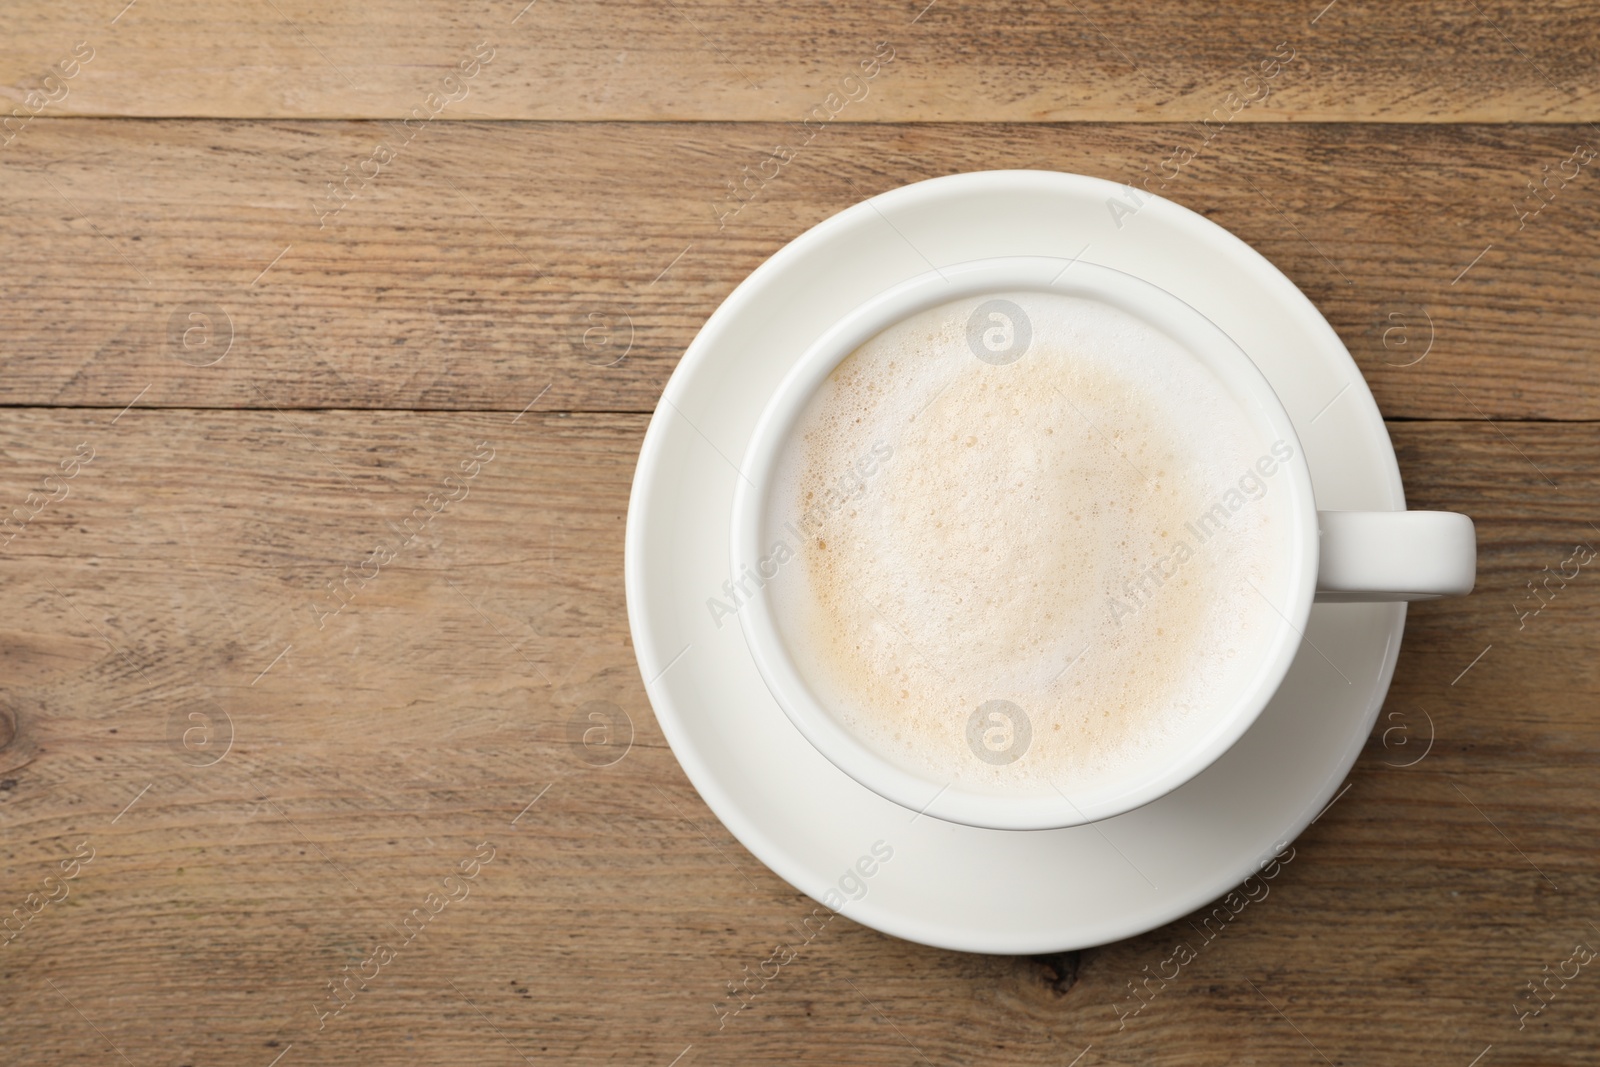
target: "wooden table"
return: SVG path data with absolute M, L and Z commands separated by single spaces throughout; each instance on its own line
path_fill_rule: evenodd
M 1600 37 L 1590 5 L 1491 0 L 1214 5 L 1129 0 L 598 4 L 72 0 L 12 5 L 0 21 L 0 79 L 12 110 L 0 138 L 0 491 L 9 514 L 0 569 L 0 1062 L 241 1066 L 378 1063 L 1475 1064 L 1600 1063 L 1600 943 L 1596 564 L 1600 397 L 1596 352 Z M 1389 701 L 1345 792 L 1301 839 L 1270 893 L 1124 1024 L 1115 1009 L 1187 934 L 1184 922 L 1117 944 L 1041 958 L 983 957 L 923 948 L 838 919 L 725 1027 L 715 1008 L 813 906 L 744 850 L 701 802 L 663 741 L 632 659 L 620 572 L 627 492 L 643 430 L 671 368 L 704 319 L 749 271 L 801 231 L 861 198 L 933 175 L 1028 166 L 1143 181 L 1237 233 L 1286 271 L 1338 329 L 1387 415 L 1412 506 L 1464 510 L 1479 524 L 1479 586 L 1472 598 L 1414 607 Z M 817 133 L 775 179 L 744 181 L 811 114 Z M 598 709 L 617 729 L 607 746 L 572 744 L 573 726 Z

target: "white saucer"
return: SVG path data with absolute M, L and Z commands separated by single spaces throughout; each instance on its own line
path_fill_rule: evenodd
M 1106 943 L 1156 928 L 1224 894 L 1298 833 L 1326 806 L 1370 732 L 1393 673 L 1405 617 L 1404 604 L 1318 604 L 1283 689 L 1234 748 L 1185 787 L 1137 811 L 1087 827 L 1031 832 L 983 830 L 916 816 L 860 786 L 810 747 L 769 695 L 733 618 L 714 621 L 707 603 L 729 578 L 731 508 L 739 458 L 774 386 L 821 332 L 868 297 L 936 266 L 1009 255 L 1078 257 L 1143 277 L 1185 300 L 1227 331 L 1264 371 L 1293 420 L 1311 469 L 1319 509 L 1403 510 L 1399 471 L 1383 422 L 1355 363 L 1316 308 L 1276 268 L 1234 236 L 1181 206 L 1097 179 L 1048 172 L 1006 171 L 950 176 L 898 189 L 846 210 L 800 236 L 753 272 L 709 319 L 669 381 L 642 446 L 626 524 L 626 585 L 630 626 L 647 692 L 670 745 L 702 797 L 740 842 L 784 879 L 815 899 L 847 897 L 839 912 L 885 933 L 940 947 L 990 953 L 1040 953 Z

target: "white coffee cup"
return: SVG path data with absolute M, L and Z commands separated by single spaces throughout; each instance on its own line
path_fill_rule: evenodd
M 759 420 L 748 448 L 733 506 L 732 574 L 756 574 L 766 550 L 767 499 L 791 433 L 817 389 L 840 362 L 881 331 L 919 312 L 957 299 L 1004 292 L 1034 291 L 1095 300 L 1131 314 L 1178 342 L 1222 382 L 1265 440 L 1290 442 L 1293 456 L 1282 463 L 1291 520 L 1284 535 L 1289 563 L 1283 602 L 1274 604 L 1282 618 L 1253 676 L 1200 742 L 1160 765 L 1142 765 L 1122 779 L 1054 797 L 997 795 L 930 780 L 891 762 L 840 724 L 813 692 L 786 646 L 768 596 L 759 591 L 738 616 L 756 665 L 773 697 L 804 737 L 824 756 L 862 785 L 914 812 L 973 826 L 1016 830 L 1066 827 L 1106 819 L 1142 806 L 1176 789 L 1210 765 L 1243 735 L 1277 691 L 1301 645 L 1313 601 L 1409 601 L 1467 594 L 1475 580 L 1475 532 L 1469 517 L 1449 512 L 1318 512 L 1309 471 L 1289 416 L 1264 376 L 1228 335 L 1193 307 L 1149 282 L 1104 266 L 1046 258 L 1014 257 L 944 267 L 887 290 L 855 309 L 814 343 L 780 384 Z

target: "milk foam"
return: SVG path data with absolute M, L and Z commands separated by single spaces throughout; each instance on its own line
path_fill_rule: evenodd
M 968 338 L 968 319 L 987 297 L 959 300 L 909 318 L 883 332 L 843 360 L 811 401 L 788 444 L 767 502 L 764 540 L 796 549 L 768 590 L 780 634 L 814 693 L 859 739 L 892 761 L 931 780 L 993 793 L 1040 795 L 1119 780 L 1183 751 L 1221 721 L 1279 628 L 1287 572 L 1288 477 L 1275 469 L 1291 448 L 1262 439 L 1218 379 L 1177 343 L 1126 312 L 1097 302 L 1049 293 L 1000 293 L 1023 309 L 1032 326 L 1032 344 L 1017 362 L 997 366 L 976 358 Z M 976 708 L 997 699 L 1021 709 L 1032 732 L 1025 752 L 1011 763 L 979 756 L 968 727 Z

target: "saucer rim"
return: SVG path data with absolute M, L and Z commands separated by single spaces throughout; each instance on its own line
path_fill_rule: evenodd
M 1126 187 L 1091 176 L 1034 170 L 997 170 L 948 175 L 900 187 L 846 208 L 797 236 L 751 272 L 710 316 L 671 375 L 645 434 L 630 495 L 625 537 L 625 585 L 630 631 L 646 691 L 664 735 L 685 773 L 710 808 L 744 846 L 781 878 L 819 902 L 827 895 L 828 873 L 812 871 L 738 806 L 700 752 L 673 693 L 659 684 L 672 652 L 658 649 L 644 619 L 647 575 L 641 573 L 645 520 L 668 436 L 664 414 L 682 398 L 699 363 L 767 286 L 769 278 L 825 248 L 837 233 L 848 231 L 864 216 L 949 195 L 958 199 L 1005 195 L 1009 187 L 1028 186 L 1047 194 L 1121 196 Z M 991 954 L 1025 954 L 1088 947 L 1137 935 L 1159 927 L 1220 896 L 1255 870 L 1266 856 L 1241 856 L 1225 882 L 1198 892 L 1168 893 L 1161 905 L 1138 911 L 1123 910 L 1073 925 L 1075 933 L 1064 941 L 1052 932 L 986 930 L 971 925 L 952 929 L 886 908 L 881 894 L 858 907 L 844 903 L 837 911 L 886 934 L 940 948 Z M 1289 306 L 1298 325 L 1333 342 L 1365 428 L 1381 446 L 1377 473 L 1384 484 L 1371 486 L 1401 511 L 1405 506 L 1398 466 L 1387 431 L 1364 377 L 1326 320 L 1305 295 L 1265 257 L 1229 231 L 1173 201 L 1147 195 L 1146 200 L 1168 224 L 1187 227 Z M 1361 731 L 1352 730 L 1331 774 L 1292 817 L 1285 818 L 1278 848 L 1298 837 L 1323 811 L 1361 751 L 1392 681 L 1406 614 L 1405 604 L 1388 605 L 1385 646 L 1366 697 Z M 972 830 L 978 834 L 1046 836 L 1070 831 Z M 877 796 L 856 782 L 851 785 L 867 797 Z

